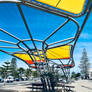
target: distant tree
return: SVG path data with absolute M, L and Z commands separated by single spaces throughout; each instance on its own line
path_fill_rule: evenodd
M 17 65 L 16 60 L 17 62 L 16 58 L 12 58 L 11 61 L 10 65 L 11 69 L 12 76 L 15 78 L 18 77 L 17 69 Z
M 31 76 L 32 70 L 28 68 L 28 69 L 25 70 L 25 76 L 29 78 Z
M 87 78 L 89 71 L 89 67 L 90 65 L 87 54 L 86 49 L 84 47 L 82 54 L 82 55 L 79 66 L 81 74 L 85 77 L 85 80 Z
M 10 73 L 10 62 L 6 61 L 8 62 L 4 62 L 4 66 L 3 64 L 1 68 L 0 66 L 0 74 L 3 78 L 7 78 Z
M 76 77 L 80 77 L 82 75 L 80 73 L 76 73 Z
M 32 71 L 32 74 L 35 78 L 39 76 L 38 72 L 36 71 Z
M 75 78 L 76 77 L 76 73 L 74 72 L 72 72 L 71 77 L 71 78 Z
M 11 68 L 15 70 L 17 70 L 17 65 L 16 60 L 17 62 L 16 58 L 12 58 L 11 61 L 10 65 L 11 63 Z
M 22 75 L 24 75 L 25 69 L 21 67 L 18 69 L 19 76 L 21 79 Z
M 6 68 L 2 67 L 0 67 L 0 75 L 2 78 L 6 78 L 7 76 L 7 72 Z
M 7 71 L 10 70 L 10 62 L 8 60 L 6 63 L 5 61 L 3 67 L 6 68 Z

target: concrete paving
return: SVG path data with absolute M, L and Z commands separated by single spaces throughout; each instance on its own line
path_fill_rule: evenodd
M 79 80 L 74 82 L 70 85 L 75 86 L 74 91 L 77 92 L 92 92 L 92 80 Z
M 9 83 L 3 84 L 5 83 L 0 83 L 0 92 L 31 92 L 32 90 L 31 85 L 32 81 L 21 81 L 17 82 Z
M 20 82 L 8 83 L 5 85 L 1 83 L 0 84 L 0 92 L 32 92 L 32 90 L 31 85 L 32 81 L 22 81 Z M 92 92 L 92 80 L 79 80 L 77 81 L 76 81 L 70 84 L 71 86 L 75 86 L 76 87 L 72 89 L 74 89 L 74 92 Z M 62 88 L 60 87 L 59 87 L 60 89 Z M 40 89 L 39 92 L 41 92 Z M 61 91 L 60 90 L 60 92 L 61 92 Z

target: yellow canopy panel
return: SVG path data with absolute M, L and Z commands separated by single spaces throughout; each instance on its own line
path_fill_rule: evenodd
M 82 12 L 83 10 L 83 6 L 84 8 L 85 2 L 87 0 L 36 0 L 45 4 L 46 4 L 50 5 L 63 10 L 66 11 L 76 14 L 78 14 Z
M 55 48 L 49 49 L 47 50 L 46 55 L 47 53 L 47 58 L 50 59 L 69 59 L 70 57 L 70 45 L 66 45 L 68 46 L 63 46 Z
M 69 59 L 70 57 L 70 45 L 66 45 L 68 46 L 63 46 L 54 48 L 48 49 L 46 53 L 48 59 L 55 59 L 53 60 L 58 59 Z M 28 54 L 24 54 L 20 53 L 21 54 L 17 53 L 19 54 L 14 54 L 15 56 L 25 61 L 29 64 L 34 64 L 32 60 Z M 41 62 L 39 57 L 35 56 L 36 57 L 34 58 L 32 54 L 31 56 L 36 63 L 35 59 L 36 58 L 37 61 L 40 62 Z M 44 58 L 42 58 L 42 61 L 45 62 Z M 42 52 L 43 51 L 39 52 L 42 53 Z M 41 55 L 42 57 L 44 56 L 42 55 Z
M 34 64 L 32 60 L 28 54 L 14 54 L 15 56 L 25 61 L 29 64 Z M 35 57 L 38 62 L 41 62 L 40 58 L 36 56 Z M 31 56 L 35 62 L 36 62 L 33 56 L 31 54 Z M 45 61 L 42 57 L 42 61 L 45 62 Z
M 69 59 L 70 57 L 70 45 L 66 45 L 66 46 L 57 47 L 55 48 L 51 48 L 46 51 L 47 58 L 50 59 Z M 40 51 L 40 54 L 42 54 L 42 51 Z M 41 55 L 42 57 L 44 56 L 42 55 Z

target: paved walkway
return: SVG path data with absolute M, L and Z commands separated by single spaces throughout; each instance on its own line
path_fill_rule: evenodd
M 22 84 L 10 85 L 8 85 L 0 87 L 0 92 L 31 92 L 32 91 L 30 87 L 31 87 L 30 83 L 22 83 L 24 84 L 20 83 Z M 92 92 L 92 80 L 80 80 L 73 82 L 71 85 L 76 87 L 72 89 L 74 89 L 74 92 Z M 39 92 L 40 92 L 40 91 L 39 90 Z
M 32 80 L 31 82 L 29 81 L 21 81 L 21 82 L 7 83 L 6 85 L 2 84 L 4 83 L 0 84 L 0 92 L 31 92 L 32 91 L 31 84 Z
M 31 90 L 29 85 L 24 85 L 26 86 L 20 85 L 14 85 L 16 86 L 12 85 L 14 86 L 10 85 L 6 85 L 8 86 L 2 86 L 4 87 L 0 88 L 0 92 L 31 92 L 33 90 Z
M 77 81 L 76 81 L 70 85 L 75 86 L 74 91 L 77 92 L 92 92 L 92 80 L 79 80 Z

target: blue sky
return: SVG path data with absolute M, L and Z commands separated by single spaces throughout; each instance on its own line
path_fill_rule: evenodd
M 23 12 L 25 15 L 25 17 L 28 23 L 28 25 L 32 34 L 33 38 L 38 39 L 44 40 L 42 39 L 44 39 L 58 27 L 67 19 L 54 15 L 38 10 L 31 8 L 29 8 L 25 6 L 21 6 L 22 10 L 23 8 Z M 23 20 L 22 20 L 18 10 L 16 6 L 16 4 L 0 4 L 0 28 L 2 28 L 13 34 L 21 39 L 25 39 L 29 38 L 29 36 L 24 25 Z M 92 31 L 91 31 L 92 29 L 92 12 L 88 20 L 80 37 L 76 45 L 74 52 L 74 58 L 76 66 L 72 70 L 72 71 L 74 70 L 78 72 L 79 71 L 78 67 L 80 60 L 82 54 L 83 48 L 86 48 L 86 52 L 87 51 L 90 63 L 91 63 L 92 57 L 92 35 L 91 37 Z M 69 22 L 66 26 L 61 29 L 46 42 L 50 43 L 55 42 L 61 40 L 71 37 L 75 37 L 74 36 L 76 32 L 76 26 L 73 22 Z M 0 65 L 4 64 L 3 63 L 3 62 L 11 60 L 12 57 L 1 52 L 0 53 Z M 0 39 L 15 42 L 17 42 L 18 41 L 14 39 L 1 32 L 0 33 Z M 28 67 L 27 66 L 24 62 L 23 62 L 19 60 L 17 60 L 18 66 Z M 82 21 L 83 21 L 85 16 L 82 17 L 77 19 L 76 19 L 81 26 Z M 6 45 L 7 46 L 11 46 L 7 44 L 0 43 L 0 46 Z M 33 48 L 32 44 L 30 43 L 29 45 Z M 38 42 L 38 47 L 41 48 L 39 45 L 39 43 Z M 11 51 L 9 48 L 8 51 Z M 92 65 L 91 66 L 92 68 Z
M 79 65 L 81 56 L 82 54 L 83 48 L 87 48 L 86 49 L 88 55 L 89 61 L 91 65 L 90 66 L 92 69 L 92 35 L 91 37 L 92 31 L 91 32 L 92 28 L 92 11 L 91 13 L 88 20 L 87 21 L 86 25 L 85 26 L 79 39 L 76 45 L 75 52 L 74 50 L 75 54 L 74 52 L 74 57 L 76 65 L 74 69 L 75 71 L 79 71 L 78 67 L 77 66 Z M 81 21 L 81 18 L 80 19 Z M 73 70 L 73 69 L 72 68 L 72 70 Z

